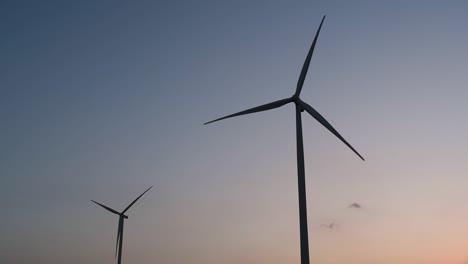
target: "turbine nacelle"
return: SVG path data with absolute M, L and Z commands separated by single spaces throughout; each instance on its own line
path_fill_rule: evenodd
M 302 108 L 301 98 L 300 100 L 299 95 L 294 95 L 291 97 L 291 101 L 294 102 L 295 105 L 300 108 L 300 111 L 303 112 L 305 111 L 303 107 Z

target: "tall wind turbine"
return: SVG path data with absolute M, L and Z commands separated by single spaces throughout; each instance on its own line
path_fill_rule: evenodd
M 107 210 L 119 216 L 118 231 L 117 235 L 116 248 L 116 258 L 118 255 L 118 264 L 121 264 L 123 238 L 124 220 L 129 218 L 128 217 L 125 213 L 126 212 L 147 192 L 152 188 L 154 187 L 152 186 L 146 190 L 131 203 L 121 212 L 119 212 L 111 208 L 104 205 L 93 200 L 90 200 L 93 202 L 97 204 Z
M 303 141 L 302 129 L 301 112 L 306 111 L 314 118 L 338 138 L 364 161 L 364 158 L 340 135 L 326 119 L 311 106 L 300 99 L 300 94 L 305 80 L 312 56 L 325 16 L 324 16 L 317 31 L 306 58 L 298 80 L 296 90 L 292 97 L 276 101 L 249 109 L 233 114 L 222 117 L 206 123 L 204 125 L 214 122 L 233 117 L 243 115 L 275 109 L 290 103 L 294 103 L 296 111 L 296 130 L 297 152 L 298 185 L 299 207 L 300 229 L 301 261 L 302 264 L 309 264 L 309 250 L 308 239 L 307 216 L 306 195 L 305 172 L 304 160 Z

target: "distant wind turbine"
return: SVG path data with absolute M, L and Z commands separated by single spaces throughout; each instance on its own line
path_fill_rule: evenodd
M 118 255 L 118 264 L 121 264 L 122 251 L 123 239 L 124 219 L 128 219 L 128 216 L 124 213 L 128 210 L 147 192 L 152 188 L 154 187 L 152 186 L 146 190 L 131 203 L 121 212 L 120 213 L 117 211 L 93 200 L 90 200 L 93 202 L 97 204 L 107 210 L 119 216 L 119 220 L 117 237 L 116 246 L 116 258 Z
M 290 103 L 294 103 L 296 110 L 296 130 L 297 152 L 298 183 L 299 205 L 300 229 L 301 261 L 302 264 L 309 264 L 309 252 L 308 237 L 307 218 L 305 174 L 303 142 L 301 112 L 306 111 L 314 118 L 338 138 L 364 161 L 364 158 L 338 133 L 326 119 L 311 106 L 300 99 L 300 94 L 305 80 L 312 56 L 325 16 L 324 16 L 317 31 L 306 58 L 298 80 L 296 90 L 292 97 L 276 101 L 249 109 L 233 114 L 222 117 L 206 123 L 204 125 L 214 122 L 233 117 L 243 115 L 275 109 Z

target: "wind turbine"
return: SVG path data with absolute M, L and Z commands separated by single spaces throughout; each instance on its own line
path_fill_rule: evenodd
M 152 188 L 154 187 L 152 186 L 146 190 L 131 203 L 121 212 L 119 212 L 111 208 L 104 205 L 93 200 L 90 200 L 93 202 L 97 204 L 107 210 L 119 216 L 118 231 L 117 235 L 116 248 L 116 258 L 118 255 L 118 264 L 121 264 L 122 250 L 123 238 L 124 220 L 129 218 L 128 217 L 125 213 L 127 211 L 147 192 Z
M 305 174 L 304 157 L 301 112 L 305 111 L 308 113 L 338 138 L 356 154 L 363 160 L 365 159 L 348 143 L 324 117 L 311 106 L 300 99 L 300 95 L 307 73 L 313 53 L 325 16 L 324 16 L 321 22 L 303 65 L 297 84 L 296 91 L 291 97 L 272 102 L 219 118 L 204 124 L 205 125 L 214 122 L 233 117 L 243 115 L 270 110 L 283 106 L 290 103 L 294 103 L 296 111 L 296 130 L 297 152 L 298 185 L 299 207 L 300 229 L 301 261 L 302 264 L 309 264 L 309 250 L 308 239 L 307 216 Z

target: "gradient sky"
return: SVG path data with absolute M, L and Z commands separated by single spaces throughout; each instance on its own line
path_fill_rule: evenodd
M 311 264 L 465 264 L 468 260 L 468 103 L 468 3 L 464 1 L 172 1 L 0 1 L 0 199 L 3 203 L 0 230 L 0 263 L 116 263 L 113 257 L 118 218 L 89 202 L 91 198 L 120 210 L 151 184 L 157 186 L 130 210 L 125 229 L 123 263 L 200 264 L 299 263 L 299 243 L 294 114 L 292 104 L 274 111 L 228 120 L 205 127 L 201 124 L 214 118 L 292 95 L 307 51 L 323 14 L 327 14 L 301 97 L 323 114 L 367 159 L 363 162 L 312 118 L 303 115 L 308 201 Z M 338 225 L 331 231 L 320 226 L 332 221 Z M 362 204 L 362 210 L 347 208 L 353 201 Z

